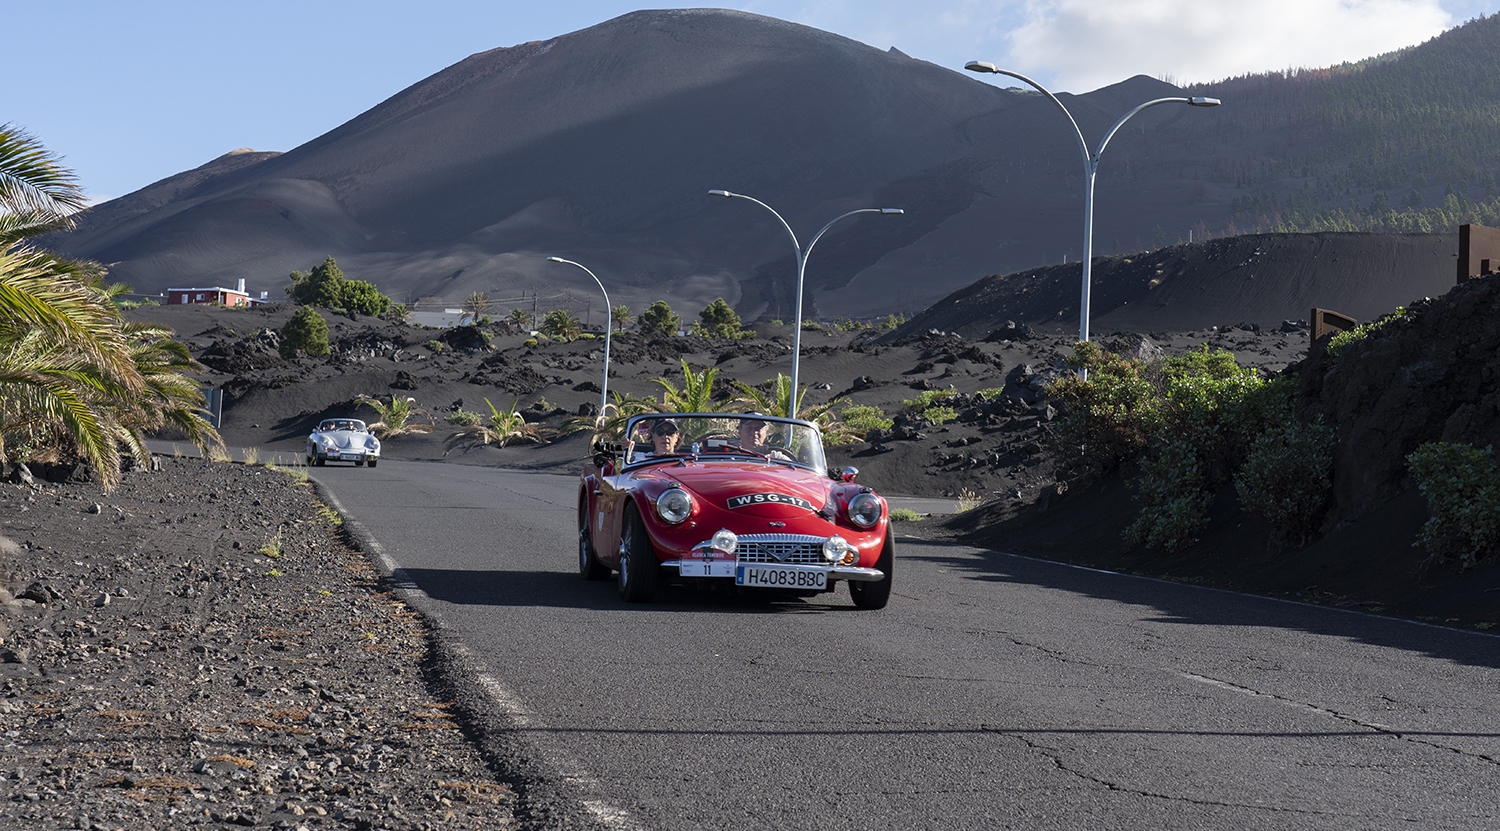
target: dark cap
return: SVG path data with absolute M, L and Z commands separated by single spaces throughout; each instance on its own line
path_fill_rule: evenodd
M 759 424 L 764 426 L 768 423 L 764 420 L 765 414 L 758 411 L 745 411 L 741 415 L 749 418 L 742 418 L 740 423 L 749 424 Z
M 678 433 L 678 426 L 675 419 L 670 418 L 653 420 L 651 428 L 652 433 L 658 435 L 671 435 Z

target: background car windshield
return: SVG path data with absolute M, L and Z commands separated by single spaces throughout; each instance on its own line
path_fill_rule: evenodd
M 808 425 L 743 415 L 701 416 L 669 415 L 639 417 L 630 427 L 630 437 L 636 447 L 631 462 L 647 459 L 652 447 L 651 435 L 654 428 L 669 430 L 674 426 L 680 437 L 676 445 L 676 453 L 691 453 L 696 442 L 700 459 L 762 457 L 788 462 L 822 471 L 826 466 L 820 432 Z M 763 432 L 755 428 L 763 425 Z

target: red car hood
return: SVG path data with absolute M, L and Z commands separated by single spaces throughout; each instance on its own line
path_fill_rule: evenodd
M 777 464 L 770 465 L 752 462 L 701 462 L 659 470 L 665 477 L 678 481 L 695 496 L 720 509 L 726 509 L 742 515 L 773 518 L 803 515 L 821 510 L 828 501 L 833 482 L 825 476 L 809 470 Z

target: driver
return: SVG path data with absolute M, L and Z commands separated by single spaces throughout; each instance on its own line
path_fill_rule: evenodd
M 652 444 L 652 449 L 629 457 L 634 459 L 677 454 L 677 446 L 680 440 L 681 436 L 675 419 L 666 418 L 651 420 L 650 437 Z M 629 452 L 634 452 L 634 442 L 630 442 Z
M 762 413 L 751 411 L 744 414 L 737 427 L 739 445 L 744 449 L 771 458 L 791 461 L 791 457 L 782 449 L 766 445 L 769 424 L 761 419 Z

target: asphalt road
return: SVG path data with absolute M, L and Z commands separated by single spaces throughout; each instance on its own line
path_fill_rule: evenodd
M 895 594 L 883 612 L 857 612 L 843 589 L 827 601 L 756 602 L 676 589 L 654 605 L 626 606 L 611 583 L 585 583 L 575 573 L 574 480 L 564 477 L 388 460 L 375 470 L 345 466 L 312 469 L 343 510 L 372 534 L 419 606 L 439 621 L 449 653 L 481 700 L 480 740 L 501 754 L 523 792 L 523 820 L 533 826 L 674 829 L 1251 829 L 1500 828 L 1500 637 L 1073 568 L 954 545 L 899 539 Z

